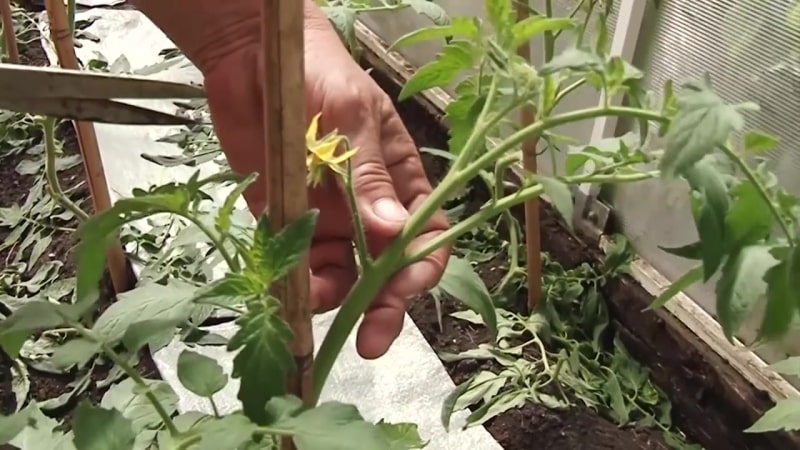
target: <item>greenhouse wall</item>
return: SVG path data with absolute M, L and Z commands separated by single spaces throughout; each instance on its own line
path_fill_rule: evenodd
M 665 81 L 671 79 L 678 85 L 709 73 L 715 89 L 729 102 L 752 101 L 761 104 L 760 112 L 749 113 L 747 127 L 760 129 L 778 137 L 781 143 L 768 156 L 780 183 L 793 193 L 800 193 L 800 63 L 800 0 L 772 0 L 768 2 L 720 0 L 616 0 L 609 26 L 612 37 L 611 51 L 624 57 L 646 72 L 648 88 L 659 92 Z M 693 262 L 672 256 L 660 250 L 658 246 L 673 247 L 693 242 L 697 237 L 688 204 L 685 184 L 676 182 L 666 185 L 660 181 L 619 188 L 604 197 L 611 206 L 625 234 L 635 247 L 639 255 L 669 279 L 674 280 L 693 267 Z M 398 12 L 378 13 L 362 16 L 361 21 L 386 41 L 391 42 L 408 32 L 430 25 L 430 20 L 409 10 Z M 606 119 L 563 127 L 559 132 L 586 143 L 631 131 L 627 124 Z M 769 362 L 800 353 L 800 333 L 796 333 L 780 343 L 756 351 Z M 441 47 L 439 43 L 425 43 L 397 50 L 413 65 L 418 67 L 433 59 Z M 482 1 L 436 0 L 451 15 L 484 16 Z M 710 314 L 715 315 L 714 283 L 692 286 L 686 293 Z M 563 111 L 595 106 L 601 99 L 591 88 L 584 88 L 571 96 L 559 107 Z M 744 343 L 752 342 L 759 322 L 757 315 L 739 334 Z M 554 0 L 555 14 L 566 15 L 574 8 L 578 0 Z M 539 167 L 542 172 L 551 173 L 550 156 L 540 157 Z M 533 6 L 541 9 L 543 0 L 536 0 Z M 533 49 L 541 48 L 541 42 L 533 42 Z M 596 26 L 589 31 L 596 35 Z M 560 43 L 562 51 L 567 42 Z

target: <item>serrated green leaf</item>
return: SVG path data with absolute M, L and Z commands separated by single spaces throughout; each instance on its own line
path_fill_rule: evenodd
M 20 331 L 29 333 L 34 331 L 62 326 L 68 321 L 77 319 L 76 309 L 73 305 L 59 304 L 46 301 L 36 300 L 32 300 L 27 302 L 21 307 L 15 311 L 7 318 L 0 322 L 0 341 L 2 341 L 8 336 L 13 336 L 14 339 L 18 339 Z
M 755 185 L 749 181 L 744 181 L 733 189 L 734 200 L 728 213 L 726 219 L 729 237 L 741 245 L 757 243 L 768 236 L 772 230 L 773 218 L 770 206 L 761 195 Z
M 396 448 L 413 449 L 419 447 L 397 447 L 397 443 L 389 440 L 393 435 L 385 433 L 385 428 L 365 421 L 355 406 L 334 402 L 323 403 L 312 409 L 305 408 L 293 397 L 287 398 L 279 397 L 272 400 L 268 407 L 268 415 L 274 419 L 269 423 L 269 427 L 293 436 L 293 440 L 298 450 L 392 450 Z
M 239 351 L 234 359 L 232 377 L 241 379 L 238 397 L 242 402 L 244 412 L 249 419 L 257 423 L 263 423 L 266 418 L 265 406 L 270 399 L 285 394 L 285 375 L 294 368 L 294 360 L 288 348 L 292 338 L 292 331 L 279 315 L 280 304 L 273 298 L 265 298 L 248 302 L 248 312 L 237 320 L 239 329 L 228 344 L 228 351 Z M 275 380 L 275 382 L 265 383 L 264 379 Z
M 122 199 L 116 202 L 113 207 L 102 213 L 94 216 L 80 226 L 75 235 L 79 240 L 76 253 L 77 268 L 76 287 L 76 302 L 80 304 L 92 304 L 97 300 L 98 286 L 105 268 L 105 256 L 107 247 L 117 230 L 125 224 L 144 217 L 163 212 L 171 212 L 176 213 L 185 211 L 190 203 L 191 197 L 187 189 L 176 185 L 166 185 L 157 188 L 155 193 L 129 198 Z
M 775 363 L 769 366 L 770 368 L 777 372 L 785 375 L 794 376 L 800 376 L 800 356 L 793 356 L 781 361 Z
M 131 325 L 139 322 L 155 320 L 172 320 L 186 322 L 191 314 L 191 300 L 196 288 L 192 285 L 174 279 L 170 284 L 164 285 L 153 283 L 144 284 L 132 290 L 119 294 L 116 301 L 107 308 L 96 321 L 92 330 L 103 336 L 110 342 L 116 342 L 122 339 Z
M 189 350 L 185 350 L 178 356 L 177 367 L 177 376 L 183 386 L 196 395 L 204 397 L 210 397 L 221 390 L 226 386 L 228 379 L 221 366 L 213 359 L 207 356 Z
M 570 48 L 556 56 L 549 62 L 543 65 L 539 70 L 539 75 L 544 76 L 557 73 L 563 70 L 570 70 L 579 72 L 596 71 L 601 71 L 603 68 L 603 61 L 597 54 L 576 48 Z
M 453 82 L 462 70 L 469 68 L 473 65 L 475 56 L 471 43 L 463 41 L 454 41 L 444 47 L 441 53 L 432 61 L 419 68 L 410 79 L 406 82 L 398 96 L 398 100 L 404 100 L 423 91 L 436 87 L 444 87 Z
M 472 38 L 476 36 L 478 32 L 478 27 L 473 19 L 464 17 L 455 17 L 449 25 L 428 27 L 415 30 L 400 37 L 391 45 L 390 49 L 397 48 L 435 39 L 455 37 L 461 37 Z
M 0 415 L 0 445 L 4 445 L 7 444 L 17 436 L 27 426 L 29 417 L 31 413 L 33 406 L 29 406 L 14 414 L 8 416 Z
M 516 16 L 514 8 L 511 0 L 485 0 L 484 5 L 489 21 L 498 33 L 499 32 L 505 29 L 515 21 Z
M 136 435 L 146 429 L 158 428 L 162 425 L 160 416 L 144 393 L 132 379 L 128 378 L 111 387 L 104 395 L 100 404 L 102 408 L 119 410 L 124 417 L 132 422 L 132 429 Z M 149 390 L 159 402 L 166 413 L 172 415 L 177 409 L 178 398 L 170 386 L 163 380 L 145 380 Z
M 752 433 L 763 433 L 775 431 L 795 431 L 800 430 L 800 398 L 791 398 L 778 401 L 774 407 L 769 410 L 750 427 L 745 430 L 745 432 Z
M 772 150 L 779 144 L 779 139 L 762 131 L 755 130 L 753 131 L 749 131 L 745 134 L 744 141 L 745 151 L 749 153 L 760 153 Z
M 489 292 L 484 282 L 474 270 L 470 262 L 464 259 L 455 256 L 451 256 L 438 286 L 444 292 L 463 303 L 472 310 L 480 314 L 488 329 L 493 333 L 497 334 L 497 314 Z
M 74 366 L 82 367 L 93 357 L 100 351 L 100 345 L 94 342 L 81 338 L 74 338 L 55 349 L 49 361 L 56 367 L 60 369 L 68 369 Z
M 716 308 L 720 324 L 726 336 L 731 340 L 754 306 L 765 293 L 767 286 L 764 280 L 765 273 L 777 262 L 770 253 L 770 247 L 763 245 L 754 245 L 745 247 L 728 259 L 723 267 L 721 276 L 716 287 Z
M 315 228 L 319 210 L 311 209 L 278 232 L 273 235 L 268 217 L 264 214 L 258 222 L 249 256 L 251 266 L 249 270 L 256 274 L 261 282 L 268 285 L 286 275 L 289 271 L 309 249 Z
M 563 218 L 567 225 L 571 228 L 572 224 L 574 206 L 572 194 L 568 185 L 557 179 L 550 177 L 539 176 L 535 179 L 542 185 L 544 192 L 550 199 Z
M 767 285 L 767 303 L 758 338 L 768 340 L 780 339 L 790 331 L 792 324 L 797 317 L 798 305 L 796 298 L 797 292 L 800 292 L 800 251 L 797 247 L 790 247 L 789 253 L 784 256 L 780 263 L 770 268 L 765 275 L 765 281 Z
M 421 439 L 417 425 L 412 423 L 402 423 L 394 424 L 380 421 L 377 425 L 388 444 L 387 450 L 398 450 L 421 449 L 425 447 L 428 443 Z
M 649 305 L 647 309 L 656 309 L 661 307 L 674 297 L 676 295 L 697 282 L 701 281 L 703 278 L 703 266 L 699 265 L 690 270 L 676 280 L 666 289 Z
M 192 430 L 200 435 L 201 439 L 199 444 L 196 450 L 240 450 L 241 446 L 252 440 L 252 434 L 257 430 L 257 426 L 246 417 L 239 413 L 234 413 L 217 419 L 213 418 L 204 421 Z
M 136 437 L 132 428 L 132 422 L 124 417 L 119 411 L 112 409 L 105 409 L 96 407 L 84 402 L 78 407 L 73 427 L 75 450 L 133 450 Z
M 659 166 L 664 176 L 675 176 L 680 175 L 719 146 L 724 145 L 732 132 L 741 130 L 745 121 L 735 106 L 726 104 L 711 88 L 709 79 L 689 84 L 676 96 L 677 112 L 670 125 L 666 137 L 667 141 L 666 148 Z
M 231 306 L 242 305 L 247 301 L 255 297 L 260 297 L 267 289 L 268 285 L 260 280 L 251 277 L 244 274 L 232 273 L 228 273 L 225 277 L 210 284 L 201 289 L 194 298 L 193 301 L 199 304 L 221 304 Z
M 352 49 L 353 45 L 357 44 L 357 40 L 355 31 L 356 11 L 345 5 L 336 5 L 332 6 L 326 5 L 321 7 L 321 10 L 326 13 L 329 20 L 341 37 L 347 46 Z
M 218 231 L 223 234 L 227 233 L 230 229 L 231 225 L 231 216 L 234 210 L 235 204 L 243 194 L 246 189 L 255 182 L 258 176 L 257 172 L 248 176 L 233 189 L 226 198 L 222 206 L 218 211 L 215 225 Z
M 543 33 L 568 29 L 574 27 L 575 23 L 572 19 L 565 17 L 559 17 L 549 18 L 545 16 L 531 16 L 517 22 L 511 27 L 512 43 L 512 48 L 515 49 L 536 36 Z
M 175 328 L 185 322 L 184 318 L 174 317 L 173 318 L 141 320 L 130 324 L 125 331 L 121 341 L 129 351 L 134 353 L 146 345 L 151 345 L 155 342 L 160 342 L 168 337 L 175 334 Z M 150 348 L 151 353 L 156 349 Z

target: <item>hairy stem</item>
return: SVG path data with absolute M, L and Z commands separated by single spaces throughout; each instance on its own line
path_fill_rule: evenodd
M 49 194 L 56 202 L 69 211 L 81 222 L 85 222 L 89 219 L 89 215 L 73 202 L 69 198 L 61 188 L 57 173 L 56 161 L 55 120 L 54 118 L 46 117 L 42 121 L 45 145 L 45 175 Z
M 483 208 L 471 216 L 461 221 L 436 237 L 417 250 L 414 254 L 407 257 L 406 264 L 410 264 L 419 261 L 440 247 L 453 242 L 461 236 L 496 215 L 531 198 L 539 196 L 544 192 L 543 188 L 540 183 L 520 190 L 516 193 L 505 197 Z M 639 181 L 658 177 L 661 172 L 655 171 L 630 174 L 599 174 L 577 177 L 569 177 L 562 179 L 566 184 L 596 183 L 623 183 Z
M 178 436 L 180 433 L 169 414 L 166 411 L 145 380 L 134 367 L 133 367 L 106 342 L 101 338 L 78 322 L 72 321 L 67 323 L 72 327 L 86 339 L 99 345 L 104 354 L 125 372 L 142 390 L 145 396 L 152 405 L 167 429 L 171 436 Z
M 369 253 L 363 222 L 360 215 L 356 198 L 355 187 L 353 182 L 352 165 L 348 159 L 347 164 L 347 173 L 345 181 L 345 188 L 353 216 L 353 220 L 355 243 L 357 253 L 362 272 L 367 270 L 372 263 Z
M 224 245 L 224 237 L 220 236 L 198 218 L 187 214 L 180 214 L 200 229 L 211 241 L 213 245 L 220 253 L 232 272 L 239 272 L 241 268 L 240 269 L 239 261 L 232 255 L 228 252 Z
M 484 142 L 486 134 L 504 116 L 498 115 L 489 116 L 492 95 L 490 95 L 479 116 L 476 127 L 458 158 L 442 181 L 411 217 L 402 231 L 369 269 L 364 271 L 351 290 L 333 322 L 320 347 L 316 361 L 313 382 L 314 393 L 313 402 L 317 401 L 334 363 L 354 326 L 385 283 L 400 268 L 420 259 L 478 225 L 482 221 L 512 206 L 542 193 L 542 187 L 538 185 L 520 191 L 514 195 L 505 198 L 469 218 L 473 219 L 485 213 L 485 217 L 461 222 L 432 241 L 412 257 L 405 256 L 406 247 L 417 236 L 433 215 L 458 187 L 465 184 L 479 173 L 481 169 L 502 156 L 530 136 L 556 126 L 606 115 L 634 117 L 657 121 L 666 121 L 664 117 L 657 113 L 629 107 L 596 107 L 544 118 L 519 130 L 496 147 L 470 163 L 470 159 Z M 655 175 L 651 173 L 624 175 L 598 175 L 594 177 L 574 178 L 580 182 L 631 181 L 651 178 Z M 497 91 L 490 88 L 490 94 Z

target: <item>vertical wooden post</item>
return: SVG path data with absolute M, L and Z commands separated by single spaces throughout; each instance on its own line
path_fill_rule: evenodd
M 95 213 L 100 213 L 107 210 L 111 207 L 111 201 L 95 131 L 92 122 L 73 121 L 78 140 L 87 181 Z M 46 0 L 45 4 L 49 22 L 51 38 L 54 44 L 60 66 L 65 69 L 80 70 L 80 66 L 74 48 L 73 33 L 68 18 L 67 10 L 63 0 Z M 133 287 L 127 268 L 127 260 L 123 251 L 121 242 L 116 239 L 110 243 L 107 252 L 107 263 L 112 284 L 116 293 L 124 292 Z
M 0 13 L 2 16 L 2 21 L 4 38 L 10 62 L 14 64 L 20 64 L 20 59 L 16 36 L 14 31 L 12 10 L 10 0 L 0 0 Z
M 267 176 L 268 209 L 272 226 L 277 230 L 292 222 L 308 210 L 308 200 L 306 183 L 305 138 L 306 119 L 305 110 L 304 56 L 303 24 L 304 16 L 304 0 L 263 0 L 262 15 L 263 23 L 262 28 L 264 48 L 264 118 L 265 140 L 268 152 L 267 165 L 261 172 Z M 283 282 L 272 292 L 281 300 L 284 316 L 295 334 L 291 349 L 298 369 L 287 380 L 289 392 L 309 403 L 313 400 L 312 378 L 313 360 L 313 340 L 309 299 L 309 277 L 308 254 L 306 254 Z M 282 444 L 283 449 L 293 449 L 293 444 L 286 439 Z
M 535 197 L 525 202 L 524 206 L 528 293 L 527 304 L 529 311 L 533 311 L 541 300 L 542 275 L 539 208 L 539 198 Z M 538 173 L 536 154 L 539 137 L 535 135 L 522 143 L 523 167 L 526 172 Z M 534 123 L 536 111 L 534 105 L 525 105 L 521 111 L 521 127 Z M 529 16 L 529 9 L 526 1 L 517 3 L 517 12 L 518 20 L 523 20 Z M 525 42 L 518 50 L 518 55 L 530 62 L 532 56 L 530 42 Z

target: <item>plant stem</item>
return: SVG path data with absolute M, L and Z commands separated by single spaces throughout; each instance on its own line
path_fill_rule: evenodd
M 60 185 L 58 178 L 56 166 L 56 155 L 57 151 L 55 141 L 55 118 L 47 117 L 42 120 L 45 145 L 45 174 L 49 193 L 56 202 L 69 211 L 81 222 L 85 222 L 89 219 L 89 215 L 67 197 L 64 193 Z
M 220 253 L 232 272 L 240 272 L 240 266 L 238 260 L 231 255 L 224 246 L 224 237 L 219 236 L 209 227 L 205 224 L 197 217 L 192 216 L 188 214 L 180 214 L 195 225 L 205 234 L 208 236 L 214 246 Z
M 67 0 L 67 11 L 68 23 L 70 31 L 74 34 L 75 30 L 76 0 Z
M 544 54 L 543 54 L 545 63 L 549 62 L 553 59 L 555 51 L 555 37 L 553 31 L 546 31 L 544 35 Z M 552 0 L 545 0 L 545 13 L 547 18 L 553 18 L 553 9 Z
M 777 221 L 791 246 L 796 245 L 790 226 L 783 217 L 775 204 L 771 199 L 766 187 L 761 182 L 753 171 L 741 157 L 728 145 L 723 145 L 721 148 L 724 154 L 738 166 L 745 176 L 753 185 L 759 194 L 767 204 L 771 212 Z
M 468 162 L 489 130 L 502 116 L 496 115 L 487 120 L 491 95 L 479 116 L 476 127 L 458 158 L 445 177 L 411 217 L 402 231 L 373 264 L 355 283 L 332 323 L 318 351 L 313 380 L 313 403 L 317 402 L 322 389 L 338 355 L 356 323 L 387 280 L 402 266 L 417 261 L 442 246 L 450 242 L 479 224 L 483 220 L 527 199 L 541 194 L 543 189 L 540 185 L 520 190 L 517 194 L 505 198 L 458 224 L 428 243 L 423 250 L 410 257 L 404 255 L 407 246 L 420 232 L 430 218 L 451 195 L 454 190 L 467 182 L 480 172 L 481 168 L 496 160 L 531 135 L 555 126 L 605 115 L 630 116 L 659 121 L 667 121 L 661 114 L 635 108 L 618 106 L 589 108 L 542 119 L 516 132 L 495 148 L 485 153 L 472 163 Z M 659 172 L 651 172 L 642 174 L 584 177 L 572 177 L 573 182 L 601 182 L 611 180 L 618 182 L 632 181 L 650 178 Z
M 99 345 L 101 349 L 106 355 L 110 359 L 126 373 L 137 385 L 141 387 L 145 396 L 150 402 L 161 419 L 171 436 L 178 436 L 180 433 L 169 414 L 166 411 L 145 380 L 134 367 L 133 367 L 106 342 L 91 331 L 78 322 L 71 321 L 67 324 L 72 327 L 85 338 Z
M 368 269 L 372 263 L 370 256 L 366 238 L 364 225 L 359 213 L 352 173 L 352 164 L 348 159 L 347 164 L 347 173 L 345 181 L 345 188 L 353 217 L 355 244 L 360 266 L 361 266 L 362 273 Z
M 406 263 L 410 264 L 419 261 L 440 247 L 455 241 L 459 237 L 494 216 L 533 197 L 543 194 L 543 188 L 540 183 L 520 190 L 516 193 L 505 197 L 483 208 L 471 216 L 461 221 L 449 229 L 434 238 L 419 249 L 413 255 L 406 257 Z M 578 177 L 567 177 L 563 181 L 568 184 L 597 183 L 609 182 L 622 183 L 639 181 L 658 177 L 661 172 L 655 171 L 630 174 L 600 174 Z
M 209 396 L 211 397 L 208 397 L 213 413 L 216 418 L 220 418 L 221 417 L 216 403 L 213 398 L 213 396 Z
M 13 19 L 13 11 L 11 5 L 10 0 L 0 0 L 0 13 L 2 16 L 2 25 L 6 47 L 10 63 L 15 64 L 20 64 L 20 60 L 19 49 L 15 33 Z

